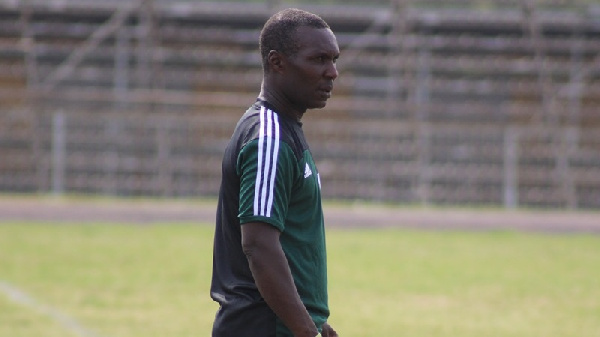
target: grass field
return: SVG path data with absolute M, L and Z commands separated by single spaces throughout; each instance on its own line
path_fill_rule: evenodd
M 600 337 L 600 235 L 556 235 L 507 232 L 480 232 L 381 230 L 349 230 L 333 229 L 328 232 L 330 280 L 331 323 L 343 337 L 386 336 L 435 336 L 488 337 L 495 336 Z M 208 295 L 212 258 L 212 227 L 208 225 L 172 224 L 150 225 L 90 224 L 80 225 L 22 223 L 5 223 L 0 225 L 0 337 L 74 336 L 95 337 L 208 336 L 216 307 Z

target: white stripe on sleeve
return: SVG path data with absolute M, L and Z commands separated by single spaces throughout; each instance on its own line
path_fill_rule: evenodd
M 279 146 L 279 136 L 280 138 L 279 129 L 279 125 L 278 118 L 277 114 L 274 114 L 274 130 L 275 134 L 274 137 L 275 141 L 274 142 L 273 157 L 271 173 L 270 180 L 269 184 L 270 188 L 267 205 L 267 209 L 266 216 L 270 218 L 273 204 L 274 195 L 274 191 L 276 172 L 278 156 Z
M 260 114 L 260 129 L 258 143 L 258 161 L 255 187 L 254 206 L 254 215 L 257 215 L 270 217 L 273 204 L 274 194 L 274 187 L 276 172 L 279 147 L 279 127 L 278 116 L 274 112 L 262 106 Z
M 260 113 L 260 127 L 258 143 L 258 161 L 256 179 L 255 185 L 254 204 L 254 215 L 258 215 L 260 213 L 259 208 L 259 199 L 261 182 L 262 174 L 261 176 L 263 163 L 262 161 L 263 153 L 263 146 L 265 134 L 263 125 L 264 123 L 265 107 L 262 107 Z

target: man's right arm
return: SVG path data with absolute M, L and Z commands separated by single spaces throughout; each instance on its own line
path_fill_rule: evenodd
M 279 240 L 280 231 L 271 225 L 260 222 L 252 222 L 241 225 L 242 239 L 242 247 L 248 259 L 250 268 L 259 291 L 266 302 L 274 312 L 292 332 L 295 337 L 315 337 L 319 332 L 301 300 L 294 283 L 288 263 Z

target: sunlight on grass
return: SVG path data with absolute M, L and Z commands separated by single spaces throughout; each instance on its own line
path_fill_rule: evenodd
M 599 336 L 600 329 L 600 237 L 591 235 L 551 235 L 504 232 L 447 232 L 396 230 L 336 230 L 328 231 L 330 299 L 332 312 L 331 323 L 345 337 L 380 336 L 531 336 L 562 337 Z M 0 229 L 0 279 L 17 287 L 39 301 L 72 317 L 86 327 L 104 337 L 167 336 L 209 336 L 216 306 L 209 297 L 212 257 L 212 225 L 167 224 L 146 226 L 110 224 L 79 225 L 49 224 L 1 224 Z M 12 301 L 0 293 L 0 336 L 35 336 L 54 337 L 69 335 L 64 327 L 53 319 Z
M 85 326 L 92 327 L 101 335 L 112 336 L 179 336 L 208 335 L 216 307 L 208 297 L 212 251 L 212 228 L 205 226 L 177 225 L 135 226 L 104 225 L 24 225 L 0 226 L 0 248 L 2 255 L 0 275 L 8 281 L 31 294 L 35 298 L 77 319 Z M 0 325 L 0 336 L 12 336 L 13 330 L 20 330 L 20 325 Z M 5 312 L 0 312 L 0 316 L 5 316 Z
M 370 231 L 333 232 L 329 239 L 331 300 L 332 306 L 332 323 L 336 323 L 345 336 L 369 336 L 375 328 L 378 335 L 439 336 L 591 336 L 600 332 L 600 271 L 593 266 L 600 265 L 600 238 L 595 236 L 523 234 L 507 232 L 477 233 L 400 231 L 396 230 Z

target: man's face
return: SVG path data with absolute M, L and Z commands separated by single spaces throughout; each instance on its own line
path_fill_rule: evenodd
M 323 108 L 330 97 L 333 89 L 333 83 L 338 74 L 335 64 L 339 55 L 339 48 L 333 32 L 329 29 L 320 29 L 309 27 L 299 27 L 296 32 L 296 40 L 299 51 L 294 55 L 286 57 L 287 65 L 282 81 L 284 92 L 292 105 L 300 111 L 305 111 L 306 109 Z

